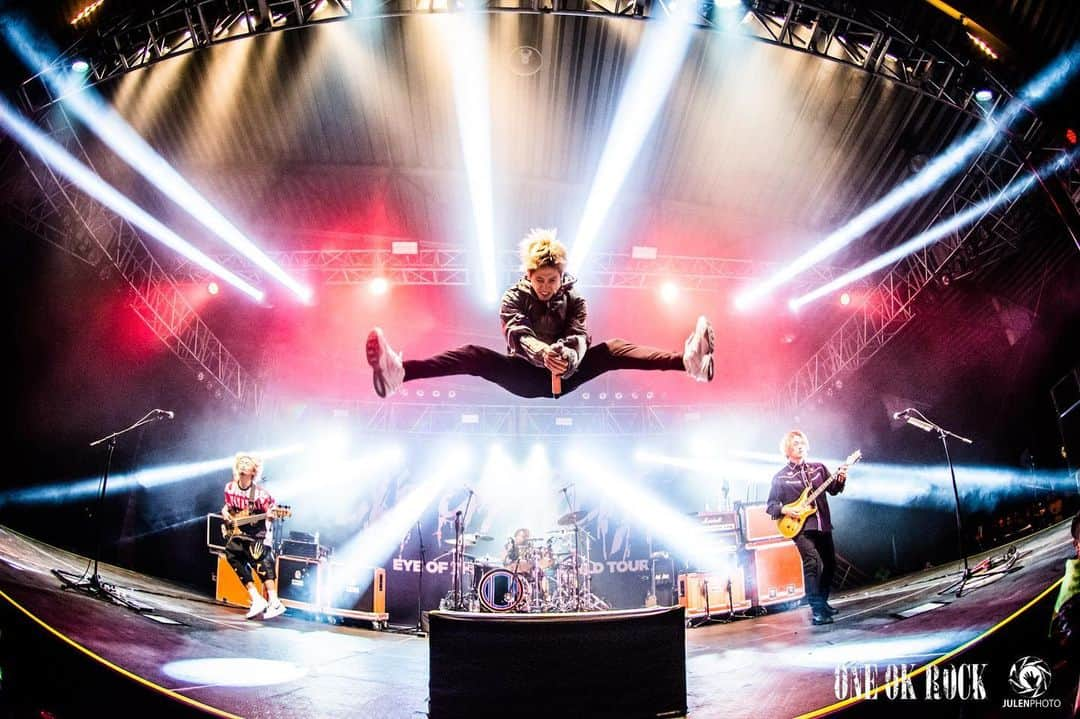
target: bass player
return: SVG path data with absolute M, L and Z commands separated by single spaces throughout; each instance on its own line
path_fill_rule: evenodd
M 267 620 L 285 612 L 277 594 L 275 560 L 269 534 L 276 504 L 275 500 L 265 488 L 256 483 L 263 467 L 261 459 L 253 454 L 240 452 L 236 455 L 233 468 L 233 478 L 224 488 L 225 504 L 221 513 L 227 524 L 240 529 L 228 541 L 225 548 L 226 558 L 251 595 L 251 606 L 245 617 L 251 619 L 261 614 Z M 265 600 L 253 582 L 252 568 L 259 568 L 268 596 Z M 236 521 L 247 515 L 266 514 L 265 519 L 243 525 Z

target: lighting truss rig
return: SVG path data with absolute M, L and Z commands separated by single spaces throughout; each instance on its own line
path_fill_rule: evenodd
M 77 60 L 88 63 L 85 82 L 94 85 L 157 62 L 218 44 L 272 32 L 349 19 L 354 16 L 387 17 L 462 11 L 616 17 L 638 20 L 676 12 L 674 4 L 650 0 L 368 0 L 362 3 L 349 0 L 180 0 L 147 12 L 146 8 L 88 33 L 55 60 L 54 67 L 66 69 Z M 962 60 L 934 41 L 919 41 L 906 35 L 883 14 L 868 12 L 858 19 L 801 2 L 754 0 L 735 10 L 718 8 L 711 2 L 700 2 L 684 16 L 685 21 L 706 29 L 733 34 L 825 58 L 885 78 L 980 119 L 993 109 L 982 106 L 974 99 L 976 89 L 992 86 L 1005 90 L 987 71 L 971 72 L 970 62 Z M 25 104 L 35 112 L 58 101 L 38 75 L 26 80 L 21 87 Z
M 343 422 L 355 417 L 365 432 L 402 434 L 465 434 L 483 436 L 552 437 L 613 437 L 663 435 L 677 430 L 692 428 L 711 413 L 723 409 L 718 405 L 659 405 L 645 404 L 589 406 L 585 405 L 524 404 L 518 405 L 477 405 L 461 401 L 422 402 L 393 399 L 380 401 L 350 400 L 308 402 L 306 411 L 332 415 Z M 269 401 L 264 417 L 292 418 L 295 413 L 290 403 Z
M 390 249 L 368 249 L 283 251 L 268 253 L 271 259 L 289 273 L 314 279 L 317 275 L 324 285 L 364 284 L 378 277 L 397 285 L 470 285 L 476 272 L 470 261 L 470 252 L 463 249 L 445 248 L 418 249 L 415 254 L 396 254 Z M 655 289 L 662 281 L 673 280 L 685 291 L 718 291 L 728 282 L 748 281 L 765 277 L 776 271 L 781 264 L 741 259 L 693 256 L 659 256 L 655 259 L 638 259 L 627 253 L 598 253 L 594 259 L 594 267 L 580 280 L 583 287 L 606 288 Z M 796 285 L 809 289 L 842 275 L 849 268 L 816 266 L 799 278 Z M 201 267 L 183 258 L 178 258 L 170 273 L 180 281 L 208 282 L 211 276 Z M 497 260 L 502 286 L 508 286 L 521 277 L 517 253 L 503 252 Z M 259 276 L 246 260 L 235 255 L 219 255 L 213 259 L 249 281 L 257 281 Z M 372 240 L 389 245 L 387 238 L 358 235 L 351 238 L 358 244 L 369 244 Z M 865 288 L 869 283 L 853 285 Z

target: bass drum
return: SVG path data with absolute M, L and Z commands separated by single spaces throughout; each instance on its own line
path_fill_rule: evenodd
M 525 604 L 528 597 L 528 588 L 523 577 L 506 569 L 499 568 L 488 571 L 484 574 L 480 581 L 477 594 L 480 605 L 483 611 L 498 613 L 511 612 L 518 610 Z

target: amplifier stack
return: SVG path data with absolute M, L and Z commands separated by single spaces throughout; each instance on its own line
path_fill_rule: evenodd
M 716 615 L 721 616 L 757 607 L 764 608 L 798 601 L 805 596 L 801 558 L 795 545 L 780 534 L 774 521 L 765 511 L 766 503 L 737 504 L 735 512 L 708 512 L 697 515 L 703 531 L 724 556 L 718 564 L 726 568 L 721 571 L 693 572 L 678 575 L 679 605 L 686 607 L 687 618 Z

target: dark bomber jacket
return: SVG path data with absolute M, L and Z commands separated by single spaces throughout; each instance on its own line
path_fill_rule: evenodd
M 568 377 L 576 371 L 590 343 L 587 330 L 587 313 L 585 300 L 574 289 L 576 278 L 564 273 L 562 285 L 548 302 L 540 301 L 526 276 L 504 293 L 500 309 L 500 318 L 510 356 L 519 355 L 538 367 L 544 367 L 543 356 L 521 343 L 524 337 L 533 337 L 549 345 L 561 340 L 569 352 L 565 353 L 570 367 L 563 376 Z

